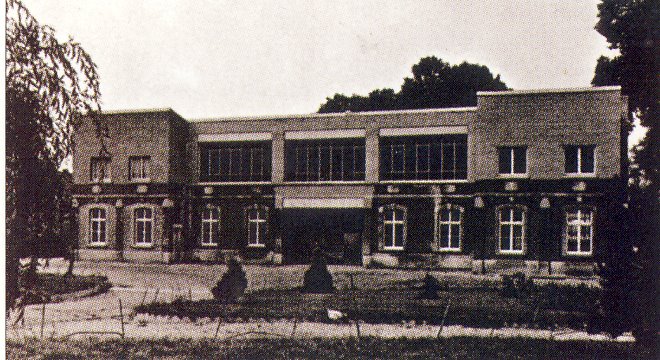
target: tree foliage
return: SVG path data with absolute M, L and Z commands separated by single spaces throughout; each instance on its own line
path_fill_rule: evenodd
M 57 170 L 72 150 L 72 132 L 79 116 L 97 114 L 100 110 L 99 79 L 96 66 L 87 52 L 71 38 L 61 43 L 52 28 L 39 23 L 19 0 L 6 0 L 6 139 L 7 249 L 7 303 L 10 307 L 18 295 L 19 255 L 38 255 L 38 245 L 52 240 L 59 228 L 61 209 L 57 207 L 66 201 L 64 175 Z M 107 134 L 100 121 L 96 118 L 97 132 L 101 139 Z
M 627 249 L 611 257 L 604 278 L 606 296 L 603 303 L 609 307 L 610 322 L 620 329 L 624 329 L 626 315 L 622 309 L 631 309 L 632 317 L 628 319 L 628 327 L 632 327 L 637 338 L 643 342 L 653 340 L 657 333 L 659 321 L 656 302 L 658 297 L 657 279 L 659 275 L 660 206 L 659 175 L 660 155 L 657 147 L 660 139 L 658 123 L 658 105 L 660 88 L 658 66 L 660 59 L 660 3 L 652 0 L 602 0 L 598 7 L 600 17 L 595 29 L 606 38 L 612 49 L 618 50 L 619 54 L 613 58 L 603 57 L 598 59 L 592 85 L 621 85 L 623 93 L 628 96 L 630 111 L 648 130 L 645 137 L 633 150 L 633 156 L 630 168 L 629 195 L 629 213 L 625 222 L 629 240 L 624 242 L 634 249 L 632 253 Z M 629 258 L 623 257 L 631 253 Z
M 412 77 L 405 78 L 399 92 L 387 88 L 374 90 L 366 96 L 358 95 L 347 96 L 343 94 L 336 94 L 332 97 L 326 98 L 326 102 L 320 106 L 319 113 L 353 111 L 351 112 L 382 110 L 411 109 L 471 106 L 476 105 L 477 99 L 476 95 L 477 91 L 491 91 L 506 90 L 507 88 L 498 75 L 494 77 L 486 66 L 464 62 L 458 65 L 451 65 L 434 56 L 423 58 L 412 67 Z

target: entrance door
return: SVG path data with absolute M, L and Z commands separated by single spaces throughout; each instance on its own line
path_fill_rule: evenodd
M 364 209 L 328 208 L 290 208 L 282 210 L 283 226 L 283 248 L 284 262 L 291 264 L 305 264 L 310 262 L 315 248 L 319 247 L 324 253 L 329 264 L 361 264 L 361 237 L 364 221 Z

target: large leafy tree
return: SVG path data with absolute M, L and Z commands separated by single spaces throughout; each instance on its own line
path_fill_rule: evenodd
M 629 258 L 613 257 L 607 269 L 605 280 L 605 302 L 610 308 L 610 322 L 618 328 L 632 327 L 637 338 L 642 342 L 652 341 L 658 330 L 657 300 L 658 296 L 657 280 L 659 275 L 660 203 L 659 179 L 660 153 L 658 147 L 660 136 L 658 122 L 659 91 L 660 31 L 660 3 L 652 0 L 602 0 L 598 7 L 600 17 L 595 29 L 606 38 L 612 49 L 617 49 L 620 54 L 612 58 L 599 57 L 592 83 L 596 85 L 621 85 L 623 93 L 628 96 L 631 113 L 648 129 L 644 138 L 633 150 L 633 156 L 630 168 L 628 232 L 630 238 L 627 242 L 634 250 Z M 632 313 L 628 314 L 622 309 L 631 309 Z M 621 254 L 629 253 L 624 248 Z
M 325 103 L 320 106 L 319 112 L 324 113 L 333 112 L 408 109 L 435 108 L 466 106 L 474 106 L 477 102 L 476 91 L 491 91 L 506 90 L 507 86 L 501 80 L 499 75 L 494 76 L 486 66 L 464 62 L 458 65 L 451 65 L 434 56 L 423 58 L 412 67 L 412 77 L 405 78 L 399 93 L 389 88 L 374 90 L 366 96 L 356 95 L 348 96 L 341 94 L 336 94 L 332 97 L 327 98 Z
M 19 255 L 38 256 L 40 246 L 56 237 L 58 230 L 60 206 L 67 197 L 63 192 L 64 176 L 58 169 L 72 150 L 72 132 L 79 116 L 97 114 L 100 110 L 99 79 L 96 66 L 87 52 L 71 38 L 63 42 L 59 41 L 51 27 L 39 23 L 19 0 L 6 0 L 6 138 L 7 250 L 6 274 L 7 280 L 7 304 L 9 309 L 19 295 Z M 97 132 L 101 139 L 107 134 L 97 119 Z

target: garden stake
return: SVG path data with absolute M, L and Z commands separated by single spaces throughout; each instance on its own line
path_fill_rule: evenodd
M 294 317 L 294 321 L 293 328 L 291 336 L 292 337 L 294 336 L 297 328 L 297 319 L 298 318 Z
M 359 321 L 357 320 L 354 322 L 356 327 L 357 337 L 358 341 L 360 341 L 361 337 L 360 327 L 359 325 Z
M 119 308 L 120 312 L 121 330 L 121 336 L 123 339 L 125 334 L 124 325 L 124 320 L 122 302 L 120 297 L 119 300 Z
M 192 298 L 192 291 L 190 287 L 189 288 L 189 299 L 190 301 L 194 300 Z
M 159 292 L 160 289 L 158 287 L 157 290 L 156 290 L 153 302 L 156 302 Z
M 40 333 L 40 337 L 43 338 L 45 321 L 45 303 L 42 304 L 41 319 L 41 324 Z
M 217 334 L 218 335 L 221 323 L 222 317 L 225 313 L 226 302 L 224 300 L 222 303 L 222 310 L 220 316 L 218 316 L 218 324 L 215 331 L 214 338 L 217 338 Z
M 351 290 L 355 290 L 354 280 L 353 275 L 353 273 L 349 273 L 350 284 Z
M 448 314 L 449 308 L 451 303 L 451 299 L 449 299 L 447 306 L 444 313 L 443 318 L 441 322 L 440 328 L 437 335 L 437 338 L 440 338 L 444 325 L 446 318 Z
M 145 302 L 148 291 L 148 287 L 147 290 L 146 288 L 142 299 L 140 304 L 141 306 L 144 305 L 144 301 Z

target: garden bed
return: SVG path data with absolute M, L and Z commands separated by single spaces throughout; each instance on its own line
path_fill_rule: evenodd
M 89 275 L 84 276 L 80 275 L 65 276 L 60 274 L 38 273 L 36 279 L 34 286 L 28 291 L 25 297 L 27 304 L 33 304 L 55 302 L 59 302 L 72 299 L 96 295 L 107 291 L 113 286 L 105 276 Z
M 560 342 L 537 339 L 521 339 L 456 337 L 439 339 L 379 339 L 375 338 L 351 339 L 234 339 L 230 341 L 181 339 L 139 340 L 100 340 L 96 339 L 73 341 L 56 340 L 42 341 L 34 339 L 7 342 L 7 357 L 11 359 L 44 358 L 87 359 L 214 359 L 218 358 L 237 359 L 345 359 L 349 358 L 380 359 L 592 359 L 653 359 L 651 351 L 629 343 L 581 341 Z
M 213 300 L 192 301 L 181 299 L 170 302 L 159 302 L 142 305 L 135 308 L 136 313 L 195 319 L 202 318 L 221 318 L 227 322 L 251 319 L 278 320 L 283 319 L 295 319 L 300 321 L 331 322 L 327 316 L 327 309 L 339 310 L 347 314 L 347 319 L 373 323 L 390 323 L 413 322 L 437 325 L 443 323 L 443 315 L 449 303 L 449 308 L 444 324 L 486 328 L 497 328 L 507 326 L 515 326 L 535 328 L 561 328 L 584 329 L 593 313 L 600 289 L 584 286 L 558 286 L 553 284 L 533 287 L 528 293 L 515 297 L 503 297 L 503 291 L 496 286 L 474 286 L 460 287 L 455 284 L 442 285 L 437 299 L 421 299 L 421 281 L 407 280 L 393 283 L 377 288 L 339 289 L 330 294 L 306 294 L 297 289 L 266 289 L 247 293 L 239 304 L 225 305 Z

